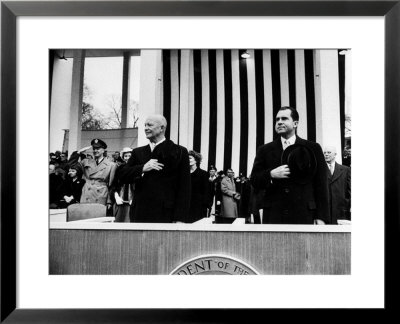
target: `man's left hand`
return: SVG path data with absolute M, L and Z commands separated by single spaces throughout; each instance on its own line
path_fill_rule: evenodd
M 315 225 L 325 225 L 325 222 L 319 219 L 315 219 L 314 222 Z

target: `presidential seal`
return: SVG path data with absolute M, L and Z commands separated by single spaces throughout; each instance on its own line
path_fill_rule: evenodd
M 253 268 L 249 265 L 242 261 L 232 257 L 223 255 L 216 255 L 203 255 L 189 260 L 180 265 L 176 268 L 169 274 L 174 275 L 258 275 L 259 273 Z

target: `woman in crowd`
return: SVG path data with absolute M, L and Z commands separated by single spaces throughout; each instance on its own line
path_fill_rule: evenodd
M 61 200 L 59 206 L 61 208 L 66 208 L 72 204 L 79 203 L 81 196 L 83 187 L 85 183 L 85 179 L 82 179 L 83 171 L 81 165 L 77 163 L 69 167 L 67 178 L 64 180 L 61 191 Z
M 209 201 L 209 192 L 208 173 L 204 170 L 200 169 L 200 165 L 202 158 L 201 154 L 192 150 L 188 152 L 189 156 L 189 160 L 191 176 L 191 193 L 190 208 L 188 217 L 186 222 L 191 223 L 195 222 L 207 216 L 207 209 Z
M 131 156 L 132 149 L 128 147 L 124 147 L 120 154 L 123 161 L 117 168 L 114 180 L 111 186 L 111 197 L 114 201 L 114 208 L 115 222 L 130 222 L 129 211 L 130 213 L 130 207 L 132 203 L 133 195 L 133 184 L 124 184 L 121 180 L 120 174 L 121 170 L 125 167 L 127 162 Z

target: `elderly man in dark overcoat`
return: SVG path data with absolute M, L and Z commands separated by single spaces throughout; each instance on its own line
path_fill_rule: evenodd
M 328 196 L 327 167 L 320 144 L 302 139 L 296 135 L 299 119 L 299 113 L 293 107 L 281 107 L 276 116 L 275 130 L 279 136 L 276 140 L 258 147 L 251 175 L 251 183 L 256 191 L 264 190 L 265 192 L 262 204 L 263 210 L 263 223 L 272 224 L 324 224 L 330 222 Z M 284 154 L 285 149 L 289 154 Z M 292 145 L 293 149 L 288 150 Z
M 328 180 L 330 204 L 331 220 L 331 224 L 337 224 L 337 219 L 351 220 L 351 169 L 348 167 L 340 164 L 336 162 L 336 156 L 337 154 L 335 146 L 326 146 L 324 149 L 324 157 L 329 169 L 328 174 Z
M 135 222 L 160 223 L 186 222 L 188 215 L 190 203 L 191 189 L 189 158 L 187 149 L 174 143 L 170 140 L 165 138 L 165 133 L 167 126 L 167 120 L 161 115 L 152 115 L 147 118 L 145 122 L 145 134 L 150 143 L 147 145 L 134 149 L 131 156 L 123 170 L 119 173 L 120 178 L 123 183 L 135 183 L 135 189 L 134 196 L 131 208 L 131 219 Z

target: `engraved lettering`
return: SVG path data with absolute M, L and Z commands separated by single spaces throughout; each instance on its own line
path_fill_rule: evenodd
M 192 267 L 191 269 L 192 265 L 193 264 L 190 264 L 186 267 L 190 275 L 193 275 L 194 273 Z
M 208 270 L 211 270 L 211 261 L 213 260 L 209 259 L 206 259 L 203 261 L 207 262 L 208 266 Z
M 199 268 L 204 271 L 205 271 L 204 263 L 202 260 L 201 265 L 195 262 L 194 264 L 197 272 L 199 271 L 198 268 Z

